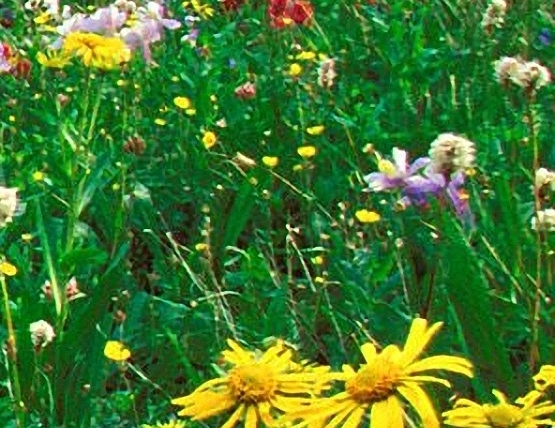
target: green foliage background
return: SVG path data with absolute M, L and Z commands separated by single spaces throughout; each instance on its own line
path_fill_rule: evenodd
M 17 332 L 18 370 L 28 426 L 129 427 L 164 418 L 175 412 L 169 398 L 186 394 L 214 374 L 211 369 L 228 336 L 260 348 L 271 337 L 281 337 L 298 346 L 300 356 L 337 367 L 345 362 L 360 363 L 359 346 L 371 337 L 382 344 L 403 342 L 410 320 L 417 315 L 446 323 L 432 351 L 468 356 L 478 368 L 476 380 L 455 382 L 455 393 L 485 400 L 496 387 L 515 397 L 525 392 L 538 365 L 553 362 L 552 255 L 553 238 L 546 235 L 539 244 L 529 225 L 533 210 L 533 143 L 537 139 L 542 167 L 552 167 L 553 87 L 542 88 L 532 106 L 517 88 L 504 89 L 494 79 L 492 62 L 505 55 L 519 55 L 552 66 L 555 46 L 541 44 L 538 38 L 543 29 L 554 31 L 551 11 L 542 1 L 512 2 L 504 27 L 487 35 L 479 25 L 487 2 L 462 0 L 372 2 L 314 0 L 315 18 L 313 26 L 276 30 L 269 27 L 264 6 L 245 5 L 237 13 L 225 13 L 215 0 L 215 17 L 201 22 L 198 50 L 180 41 L 184 28 L 170 33 L 153 50 L 155 66 L 147 67 L 138 54 L 125 70 L 103 73 L 75 66 L 59 72 L 41 68 L 35 60 L 40 35 L 20 4 L 4 3 L 18 14 L 13 28 L 0 30 L 0 39 L 24 50 L 33 65 L 28 81 L 0 75 L 0 157 L 8 185 L 18 187 L 27 211 L 0 233 L 0 252 L 19 269 L 16 277 L 8 278 L 9 302 Z M 416 157 L 426 155 L 430 143 L 441 132 L 461 133 L 478 145 L 477 171 L 467 184 L 477 229 L 465 231 L 448 207 L 435 205 L 426 211 L 395 209 L 396 195 L 364 193 L 363 175 L 376 170 L 376 158 L 363 149 L 369 144 L 385 156 L 396 146 Z M 316 62 L 294 60 L 298 52 L 311 50 L 336 59 L 338 77 L 331 91 L 318 87 Z M 50 321 L 58 334 L 53 344 L 35 355 L 27 326 L 40 318 Z M 122 340 L 132 350 L 132 367 L 123 372 L 102 356 L 106 339 Z M 4 364 L 0 370 L 0 422 L 15 427 Z M 258 93 L 253 100 L 237 100 L 234 89 L 254 77 Z M 364 207 L 379 212 L 383 220 L 370 226 L 357 222 L 353 214 Z M 125 153 L 123 143 L 136 134 L 147 143 L 144 154 Z M 84 296 L 67 302 L 62 287 L 74 275 Z M 172 103 L 177 95 L 191 98 L 197 114 L 188 117 Z M 40 289 L 47 279 L 61 287 L 57 302 L 45 298 Z M 203 129 L 216 132 L 219 145 L 207 151 L 200 141 Z M 296 152 L 301 145 L 315 145 L 318 155 L 306 162 Z M 237 151 L 257 161 L 254 168 L 246 168 L 235 159 Z M 167 5 L 178 20 L 189 13 L 176 1 Z M 279 164 L 273 171 L 262 164 L 262 156 L 278 156 Z M 293 61 L 304 66 L 298 80 L 286 74 Z M 323 135 L 308 135 L 307 126 L 325 125 Z M 57 95 L 66 94 L 71 101 L 61 107 Z M 37 170 L 46 174 L 42 182 L 32 179 Z M 209 245 L 207 252 L 194 249 L 199 242 Z M 450 393 L 436 393 L 445 406 Z M 149 198 L 139 196 L 142 185 L 148 189 Z M 0 339 L 7 339 L 6 327 L 0 327 Z M 312 263 L 315 256 L 323 256 L 323 265 Z M 226 128 L 216 126 L 225 117 Z

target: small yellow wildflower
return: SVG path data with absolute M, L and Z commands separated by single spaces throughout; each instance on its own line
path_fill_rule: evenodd
M 551 365 L 545 365 L 540 368 L 539 373 L 535 375 L 532 379 L 534 379 L 535 389 L 541 392 L 544 392 L 548 388 L 555 386 L 555 366 Z
M 13 122 L 12 123 L 16 121 L 16 119 L 14 115 L 10 115 L 8 118 L 9 122 Z
M 315 147 L 310 145 L 308 146 L 303 146 L 298 148 L 297 151 L 298 154 L 305 159 L 307 159 L 311 158 L 315 156 L 317 151 Z
M 203 252 L 207 250 L 208 249 L 208 245 L 205 243 L 197 243 L 195 246 L 195 250 L 199 252 Z
M 50 21 L 51 17 L 50 13 L 49 12 L 45 12 L 41 14 L 33 19 L 34 22 L 39 25 L 43 25 Z
M 26 242 L 28 242 L 32 240 L 33 239 L 33 235 L 29 233 L 25 233 L 21 235 L 21 239 Z
M 451 426 L 462 428 L 472 428 L 476 427 L 487 428 L 536 428 L 540 426 L 551 425 L 555 422 L 550 417 L 555 411 L 555 406 L 551 401 L 547 400 L 537 403 L 544 395 L 538 391 L 532 391 L 525 396 L 517 399 L 514 404 L 510 403 L 504 394 L 497 390 L 493 390 L 493 394 L 499 402 L 498 404 L 486 404 L 482 405 L 467 399 L 458 399 L 453 409 L 443 413 L 444 423 Z
M 262 158 L 262 163 L 266 166 L 270 168 L 273 168 L 277 166 L 279 162 L 279 158 L 278 157 L 270 156 L 265 156 L 263 157 Z
M 191 102 L 187 97 L 177 96 L 179 97 L 175 97 L 173 101 L 176 106 L 181 109 L 189 109 L 191 106 Z
M 32 175 L 32 177 L 35 182 L 39 182 L 44 180 L 45 176 L 45 175 L 43 172 L 39 171 L 35 171 Z
M 316 126 L 308 127 L 307 130 L 306 130 L 309 135 L 320 135 L 324 132 L 325 128 L 323 125 L 318 125 Z
M 120 362 L 127 360 L 131 357 L 131 353 L 128 348 L 126 348 L 124 344 L 119 341 L 111 340 L 106 343 L 104 350 L 105 357 L 113 361 Z
M 189 108 L 185 110 L 185 113 L 190 116 L 192 116 L 196 114 L 196 109 L 194 108 Z
M 315 257 L 311 259 L 312 263 L 315 265 L 322 265 L 324 262 L 324 258 L 321 256 L 315 256 Z
M 356 211 L 355 216 L 360 223 L 372 223 L 379 222 L 381 218 L 381 216 L 377 213 L 373 211 L 370 211 L 366 209 L 363 209 Z
M 207 4 L 203 4 L 198 0 L 189 0 L 191 1 L 186 1 L 182 3 L 182 7 L 186 8 L 189 7 L 202 19 L 207 19 L 211 18 L 214 14 L 214 9 Z
M 202 138 L 202 142 L 205 148 L 208 149 L 212 148 L 217 142 L 217 137 L 215 133 L 211 131 L 205 131 Z
M 71 58 L 69 56 L 60 54 L 61 53 L 55 53 L 49 52 L 48 55 L 42 52 L 38 52 L 36 56 L 38 63 L 44 67 L 61 69 L 70 63 Z
M 2 261 L 0 264 L 0 273 L 7 276 L 15 276 L 17 273 L 17 268 L 12 264 L 6 261 Z
M 316 53 L 312 51 L 302 51 L 302 52 L 296 55 L 295 59 L 298 60 L 314 60 L 316 57 Z
M 294 63 L 290 65 L 288 73 L 290 76 L 295 77 L 301 74 L 302 70 L 302 66 L 297 63 Z
M 161 118 L 156 118 L 154 121 L 155 124 L 161 126 L 163 126 L 167 124 L 167 121 Z
M 158 422 L 157 421 L 155 425 L 151 425 L 145 424 L 141 425 L 141 428 L 185 428 L 187 424 L 183 421 L 173 420 L 170 421 L 165 423 Z

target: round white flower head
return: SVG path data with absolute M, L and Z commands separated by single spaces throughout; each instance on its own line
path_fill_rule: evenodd
M 14 216 L 17 215 L 18 201 L 17 194 L 18 188 L 8 188 L 0 186 L 0 227 L 4 227 L 8 223 L 12 222 Z
M 551 82 L 551 75 L 549 69 L 534 61 L 526 62 L 520 58 L 506 57 L 502 57 L 501 59 L 494 62 L 494 66 L 496 79 L 501 85 L 506 85 L 510 82 L 529 91 L 534 91 L 546 85 Z
M 476 150 L 474 143 L 460 136 L 450 133 L 442 133 L 431 144 L 429 154 L 432 170 L 437 173 L 450 173 L 468 170 L 474 166 Z
M 504 24 L 504 20 L 507 8 L 507 4 L 505 0 L 493 0 L 489 5 L 484 14 L 481 23 L 482 27 L 488 30 L 494 27 L 500 28 Z
M 534 184 L 536 189 L 540 189 L 544 186 L 550 184 L 552 187 L 555 183 L 555 172 L 549 170 L 545 168 L 539 168 L 535 173 L 535 177 Z
M 52 326 L 48 322 L 43 320 L 39 320 L 30 324 L 30 328 L 31 338 L 33 344 L 36 349 L 45 347 L 53 341 L 56 335 Z
M 536 215 L 532 217 L 531 226 L 533 230 L 550 231 L 555 231 L 555 209 L 549 207 L 549 209 L 538 211 Z

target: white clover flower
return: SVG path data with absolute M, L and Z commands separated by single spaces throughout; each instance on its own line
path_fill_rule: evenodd
M 439 173 L 449 173 L 468 170 L 474 166 L 476 150 L 474 143 L 460 136 L 450 133 L 443 133 L 438 136 L 431 144 L 429 152 L 429 156 L 431 160 L 431 167 L 434 172 Z
M 482 27 L 487 30 L 491 29 L 493 27 L 501 28 L 504 23 L 504 19 L 506 14 L 507 4 L 505 0 L 493 0 L 489 5 L 484 14 L 481 23 Z
M 30 328 L 31 338 L 32 342 L 36 349 L 43 348 L 45 347 L 53 341 L 56 335 L 52 326 L 48 322 L 43 320 L 39 320 L 30 324 Z
M 534 185 L 537 189 L 541 189 L 543 186 L 548 185 L 555 186 L 555 172 L 549 170 L 545 168 L 539 168 L 535 173 Z
M 18 207 L 17 188 L 8 188 L 0 186 L 0 227 L 4 227 L 8 223 L 12 222 L 14 216 L 18 214 Z
M 506 57 L 502 57 L 501 59 L 494 62 L 495 76 L 497 81 L 502 85 L 506 85 L 510 82 L 518 86 L 528 90 L 536 90 L 546 85 L 551 82 L 551 75 L 549 69 L 534 61 L 526 62 L 520 58 Z
M 550 231 L 555 231 L 555 209 L 550 208 L 537 212 L 535 216 L 533 216 L 531 222 L 531 226 L 533 230 Z

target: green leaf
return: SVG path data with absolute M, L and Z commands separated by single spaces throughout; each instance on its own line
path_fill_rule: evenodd
M 446 218 L 445 225 L 445 243 L 441 260 L 443 279 L 450 301 L 453 306 L 470 353 L 470 357 L 478 371 L 477 376 L 484 385 L 495 385 L 510 394 L 515 393 L 514 374 L 510 361 L 510 355 L 500 337 L 499 330 L 493 316 L 493 307 L 486 280 L 482 273 L 477 256 L 463 235 L 455 219 Z

